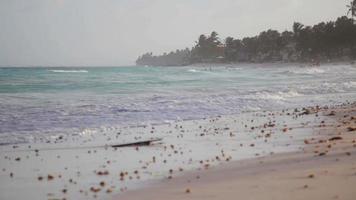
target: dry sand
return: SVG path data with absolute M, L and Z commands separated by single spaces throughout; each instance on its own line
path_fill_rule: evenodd
M 133 191 L 129 191 L 114 198 L 122 200 L 179 199 L 217 199 L 221 200 L 230 199 L 242 199 L 246 200 L 271 199 L 280 200 L 291 199 L 347 199 L 352 200 L 356 199 L 356 129 L 356 108 L 354 104 L 353 105 L 324 110 L 323 114 L 335 119 L 335 123 L 330 125 L 325 125 L 322 121 L 320 126 L 314 129 L 315 138 L 305 140 L 306 146 L 303 150 L 298 152 L 277 154 L 260 158 L 238 161 L 225 165 L 197 172 L 189 172 L 181 176 L 158 183 L 144 189 Z

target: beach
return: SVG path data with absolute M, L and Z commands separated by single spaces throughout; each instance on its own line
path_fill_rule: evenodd
M 0 200 L 233 200 L 239 199 L 248 200 L 356 200 L 356 0 L 272 1 L 229 0 L 215 1 L 116 1 L 22 0 L 0 1 Z
M 356 194 L 353 187 L 356 183 L 355 176 L 355 150 L 348 150 L 352 155 L 347 155 L 345 151 L 338 154 L 332 154 L 326 157 L 316 158 L 312 155 L 308 154 L 298 155 L 297 153 L 293 154 L 279 155 L 252 161 L 241 161 L 238 163 L 229 164 L 229 166 L 211 170 L 207 172 L 185 175 L 169 182 L 162 183 L 150 188 L 127 193 L 114 199 L 220 199 L 234 199 L 238 198 L 247 199 L 346 199 L 354 199 Z M 199 179 L 195 178 L 199 175 Z
M 201 172 L 192 172 L 176 178 L 172 180 L 167 180 L 148 188 L 136 191 L 129 192 L 114 199 L 220 199 L 337 199 L 354 199 L 356 195 L 354 188 L 356 181 L 356 153 L 355 116 L 356 112 L 355 105 L 351 107 L 346 107 L 327 110 L 327 112 L 331 112 L 336 120 L 334 124 L 323 125 L 313 128 L 315 137 L 310 140 L 305 140 L 306 145 L 302 150 L 289 153 L 283 153 L 252 159 L 241 160 Z
M 355 195 L 353 188 L 356 176 L 355 160 L 356 150 L 355 121 L 356 107 L 354 103 L 329 107 L 314 107 L 290 109 L 275 111 L 265 111 L 226 116 L 221 116 L 199 120 L 190 120 L 148 127 L 129 127 L 120 131 L 128 138 L 119 142 L 138 141 L 148 137 L 127 134 L 131 132 L 139 133 L 149 132 L 152 138 L 162 138 L 162 140 L 149 146 L 137 146 L 122 148 L 111 148 L 109 139 L 116 136 L 108 134 L 76 138 L 61 147 L 60 139 L 56 138 L 57 142 L 54 149 L 52 144 L 13 145 L 1 147 L 1 199 L 22 199 L 26 197 L 33 199 L 192 199 L 232 199 L 239 197 L 250 199 L 283 199 L 287 197 L 297 199 L 309 198 L 320 199 L 352 199 Z M 103 144 L 105 140 L 106 145 L 102 146 L 95 144 Z
M 342 63 L 324 65 L 320 67 L 302 67 L 298 65 L 277 66 L 273 64 L 214 66 L 159 67 L 129 66 L 118 67 L 48 68 L 44 67 L 22 68 L 0 68 L 0 199 L 123 199 L 212 198 L 222 199 L 244 193 L 264 195 L 273 190 L 277 197 L 283 190 L 287 194 L 292 193 L 310 195 L 314 194 L 343 198 L 352 196 L 349 187 L 338 188 L 343 184 L 352 185 L 354 171 L 353 167 L 355 124 L 355 81 L 356 69 L 353 65 Z M 318 182 L 331 184 L 319 189 Z M 318 190 L 326 187 L 337 188 L 324 191 Z M 312 173 L 314 178 L 308 178 Z

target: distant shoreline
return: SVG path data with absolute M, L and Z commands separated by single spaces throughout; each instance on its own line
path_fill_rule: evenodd
M 211 62 L 206 62 L 194 63 L 187 65 L 172 65 L 166 66 L 162 65 L 159 67 L 190 67 L 188 66 L 197 67 L 217 67 L 221 66 L 222 67 L 231 66 L 252 65 L 256 66 L 261 65 L 279 65 L 284 66 L 299 65 L 302 67 L 312 66 L 316 66 L 309 62 L 283 62 L 280 61 L 276 62 L 227 62 L 215 62 L 217 63 Z M 349 64 L 354 65 L 356 62 L 356 60 L 351 60 L 351 59 L 347 61 L 326 61 L 320 62 L 320 66 L 325 65 L 347 65 Z M 138 66 L 150 66 L 154 67 L 156 65 L 135 65 Z
M 198 67 L 203 66 L 212 66 L 210 67 L 233 65 L 233 66 L 240 65 L 274 65 L 276 64 L 288 66 L 288 65 L 292 65 L 311 66 L 312 63 L 308 62 L 289 62 L 277 61 L 275 62 L 203 62 L 195 63 L 184 65 L 159 65 L 160 66 L 165 67 L 179 67 L 194 66 Z M 28 66 L 0 66 L 0 68 L 44 68 L 42 69 L 50 68 L 54 68 L 52 69 L 59 68 L 92 68 L 101 67 L 105 68 L 105 67 L 109 68 L 114 67 L 128 67 L 147 66 L 159 66 L 155 65 L 143 65 L 131 64 L 129 65 L 125 65 L 95 66 L 90 65 L 84 66 L 38 66 L 34 65 Z M 355 60 L 351 59 L 347 60 L 320 61 L 320 65 L 330 64 L 333 65 L 354 64 L 356 63 L 356 58 Z
M 158 55 L 148 52 L 141 55 L 137 59 L 135 64 L 144 65 L 157 65 L 168 66 L 187 65 L 197 63 L 219 63 L 242 62 L 260 63 L 269 62 L 301 62 L 312 63 L 316 65 L 322 62 L 329 61 L 346 61 L 356 59 L 356 38 L 351 36 L 356 35 L 356 26 L 353 19 L 346 16 L 342 16 L 333 21 L 323 22 L 310 26 L 306 26 L 298 22 L 293 23 L 291 31 L 286 30 L 282 32 L 270 29 L 264 31 L 252 37 L 234 38 L 230 36 L 222 39 L 216 31 L 212 31 L 210 35 L 201 34 L 191 48 L 179 49 Z

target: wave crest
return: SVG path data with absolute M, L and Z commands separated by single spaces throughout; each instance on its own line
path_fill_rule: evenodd
M 264 91 L 265 92 L 259 92 L 255 94 L 255 97 L 258 99 L 273 100 L 282 101 L 287 99 L 288 98 L 297 97 L 302 95 L 297 92 L 298 91 L 291 90 L 287 92 L 281 92 L 281 91 L 273 93 Z
M 310 67 L 306 68 L 301 68 L 288 70 L 288 73 L 299 74 L 309 74 L 307 75 L 320 74 L 325 73 L 325 70 L 320 68 L 314 67 Z
M 88 71 L 86 70 L 48 70 L 48 71 L 56 73 L 88 73 Z
M 191 72 L 195 73 L 200 71 L 197 70 L 195 69 L 189 69 L 186 71 Z

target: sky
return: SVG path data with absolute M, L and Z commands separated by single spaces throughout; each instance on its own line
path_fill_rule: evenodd
M 267 29 L 275 29 L 280 31 L 291 30 L 293 22 L 300 22 L 306 25 L 312 25 L 319 22 L 334 20 L 338 17 L 345 15 L 347 10 L 346 6 L 350 0 L 0 0 L 0 66 L 112 66 L 133 65 L 137 57 L 146 52 L 152 52 L 158 54 L 188 47 L 192 47 L 200 34 L 208 34 L 212 31 L 217 31 L 222 40 L 228 36 L 239 38 L 247 36 L 254 36 Z

